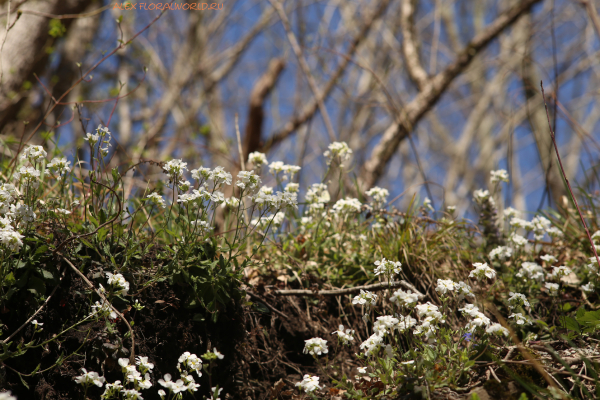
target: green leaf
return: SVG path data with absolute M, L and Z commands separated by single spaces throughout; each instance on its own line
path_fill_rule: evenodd
M 49 280 L 53 280 L 54 278 L 53 274 L 50 272 L 44 269 L 39 268 L 41 269 L 37 270 L 40 272 L 43 278 Z
M 36 277 L 32 276 L 31 276 L 27 284 L 28 287 L 27 290 L 36 295 L 40 296 L 44 295 L 46 291 L 46 287 L 44 281 Z
M 574 319 L 570 317 L 563 317 L 561 320 L 561 325 L 562 327 L 574 332 L 581 333 L 581 330 L 579 325 L 577 321 Z

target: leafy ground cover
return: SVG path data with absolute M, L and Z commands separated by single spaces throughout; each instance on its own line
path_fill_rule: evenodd
M 505 170 L 493 171 L 489 186 L 473 192 L 474 206 L 480 216 L 477 223 L 458 218 L 451 204 L 435 210 L 430 201 L 414 199 L 406 211 L 393 208 L 387 189 L 374 187 L 361 196 L 345 179 L 352 153 L 345 143 L 332 143 L 326 155 L 330 167 L 322 180 L 300 193 L 294 178 L 300 167 L 267 161 L 265 154 L 251 153 L 248 167 L 234 177 L 221 167 L 190 169 L 183 160 L 144 163 L 163 172 L 165 178 L 148 182 L 146 191 L 127 192 L 125 183 L 135 168 L 109 170 L 105 163 L 111 136 L 102 126 L 87 136 L 93 163 L 74 167 L 57 149 L 49 156 L 41 146 L 28 146 L 18 158 L 2 160 L 0 194 L 0 319 L 1 323 L 0 384 L 3 399 L 148 398 L 338 399 L 469 398 L 597 398 L 600 314 L 598 307 L 598 260 L 572 206 L 529 215 L 501 204 L 502 187 L 509 177 Z M 579 199 L 585 220 L 594 233 L 590 239 L 599 239 L 595 197 L 582 192 Z M 276 177 L 277 187 L 262 186 L 261 181 L 268 173 Z

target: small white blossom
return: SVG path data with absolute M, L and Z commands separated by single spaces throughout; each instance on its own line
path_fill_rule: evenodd
M 344 326 L 340 324 L 338 330 L 339 331 L 335 331 L 331 334 L 337 334 L 339 340 L 343 345 L 347 345 L 354 341 L 354 330 L 348 329 L 344 330 Z
M 447 280 L 438 279 L 437 282 L 437 286 L 435 290 L 442 295 L 446 295 L 450 290 L 450 292 L 454 291 L 457 285 L 456 283 L 449 279 Z
M 501 170 L 491 171 L 490 173 L 491 177 L 490 180 L 492 184 L 495 184 L 501 181 L 509 183 L 509 177 L 507 171 L 503 169 L 499 169 Z
M 509 316 L 509 319 L 514 318 L 515 321 L 517 325 L 532 324 L 532 323 L 528 317 L 524 316 L 520 313 L 514 313 Z
M 353 152 L 345 142 L 333 142 L 328 146 L 328 150 L 323 153 L 326 158 L 327 165 L 331 165 L 332 161 L 336 161 L 340 164 L 340 168 L 344 168 L 344 162 L 349 160 Z
M 472 265 L 476 268 L 470 272 L 469 277 L 471 278 L 475 277 L 476 279 L 481 280 L 486 279 L 484 278 L 494 279 L 496 275 L 496 271 L 491 268 L 485 263 L 475 263 Z
M 305 341 L 305 346 L 303 352 L 305 354 L 310 354 L 316 357 L 316 356 L 328 353 L 327 341 L 321 338 L 312 338 Z
M 248 156 L 248 163 L 252 165 L 255 169 L 259 168 L 262 166 L 267 164 L 268 162 L 265 154 L 255 151 L 256 152 L 251 152 Z
M 512 249 L 508 247 L 504 246 L 500 246 L 490 251 L 489 256 L 491 260 L 496 260 L 494 259 L 502 260 L 510 258 L 512 255 Z
M 511 292 L 509 293 L 510 297 L 508 298 L 509 308 L 513 309 L 519 306 L 525 306 L 529 308 L 530 304 L 527 299 L 526 296 L 520 293 L 515 293 Z
M 549 292 L 550 296 L 557 296 L 560 287 L 559 284 L 555 283 L 546 282 L 545 285 L 546 288 Z
M 373 199 L 373 206 L 376 208 L 380 208 L 384 206 L 387 201 L 387 197 L 389 196 L 389 192 L 387 189 L 378 187 L 374 187 L 365 193 Z
M 377 297 L 378 296 L 373 293 L 368 291 L 363 291 L 361 288 L 360 293 L 360 294 L 354 297 L 352 302 L 353 304 L 357 304 L 364 305 L 368 307 L 374 305 L 375 305 Z
M 493 323 L 486 329 L 486 333 L 491 334 L 498 336 L 502 336 L 507 337 L 509 333 L 508 329 L 505 328 L 501 325 L 497 323 Z
M 88 372 L 85 368 L 80 368 L 83 374 L 74 378 L 75 382 L 82 385 L 87 386 L 93 384 L 99 387 L 102 387 L 105 381 L 105 378 L 100 376 L 97 372 L 92 371 Z
M 374 272 L 376 276 L 382 274 L 392 276 L 396 274 L 400 273 L 402 264 L 399 262 L 395 262 L 384 258 L 381 260 L 375 261 L 375 264 L 377 267 Z
M 309 393 L 321 388 L 319 385 L 319 377 L 306 374 L 304 376 L 302 381 L 295 384 L 295 386 L 299 388 L 300 390 L 304 390 L 305 393 Z

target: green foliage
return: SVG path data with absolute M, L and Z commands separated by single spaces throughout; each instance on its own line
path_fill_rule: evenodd
M 54 38 L 58 38 L 63 36 L 66 32 L 66 28 L 59 19 L 51 19 L 49 22 L 49 30 L 48 34 Z

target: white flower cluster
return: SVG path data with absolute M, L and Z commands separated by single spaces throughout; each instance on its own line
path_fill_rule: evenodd
M 495 184 L 501 181 L 509 183 L 509 177 L 507 171 L 503 169 L 499 169 L 501 170 L 491 171 L 490 174 L 491 176 L 490 180 L 492 184 Z
M 504 260 L 510 258 L 512 255 L 513 250 L 509 247 L 505 246 L 499 246 L 490 251 L 489 256 L 491 260 Z
M 118 359 L 118 364 L 120 365 L 125 376 L 125 382 L 133 384 L 136 390 L 149 389 L 152 385 L 149 373 L 154 368 L 153 364 L 148 362 L 146 357 L 141 358 L 139 357 L 135 364 L 141 365 L 140 370 L 134 365 L 129 365 L 129 359 L 123 358 Z
M 344 326 L 340 324 L 338 330 L 339 331 L 335 331 L 331 334 L 336 334 L 338 335 L 338 339 L 343 345 L 347 345 L 354 341 L 354 337 L 353 336 L 355 331 L 350 329 L 348 329 L 344 330 Z
M 344 162 L 348 161 L 352 155 L 353 152 L 345 142 L 333 142 L 328 146 L 328 150 L 323 154 L 326 158 L 327 165 L 331 165 L 332 161 L 336 160 L 339 164 L 340 168 L 344 168 Z
M 553 267 L 553 268 L 552 272 L 548 275 L 548 278 L 553 279 L 559 280 L 563 277 L 565 277 L 572 273 L 571 269 L 565 266 L 560 266 L 558 267 Z
M 122 274 L 113 274 L 109 272 L 105 272 L 108 279 L 107 283 L 114 288 L 117 295 L 127 295 L 129 288 L 129 282 L 126 281 Z
M 321 338 L 312 338 L 305 341 L 305 346 L 303 352 L 305 354 L 310 354 L 317 358 L 318 355 L 327 354 L 328 352 L 327 341 Z
M 109 152 L 109 147 L 112 147 L 111 142 L 112 137 L 108 127 L 101 128 L 103 127 L 99 124 L 95 134 L 87 133 L 84 140 L 89 142 L 89 143 L 92 148 L 98 143 L 100 143 L 99 148 L 100 152 L 103 157 L 107 156 Z
M 100 317 L 108 317 L 113 320 L 117 318 L 118 316 L 115 311 L 111 308 L 110 304 L 101 299 L 101 301 L 96 301 L 94 305 L 91 306 L 90 316 L 98 315 Z
M 86 386 L 88 386 L 92 384 L 97 386 L 102 387 L 105 381 L 105 378 L 100 376 L 97 372 L 92 371 L 88 372 L 85 368 L 81 368 L 82 375 L 75 377 L 74 379 L 76 383 Z
M 164 208 L 166 208 L 166 204 L 164 199 L 158 193 L 154 192 L 147 196 L 146 197 L 149 202 L 156 204 L 161 207 Z
M 178 184 L 182 178 L 184 174 L 187 169 L 187 163 L 182 161 L 181 159 L 173 159 L 166 163 L 163 167 L 164 172 L 170 177 L 170 181 L 175 184 Z
M 411 289 L 406 292 L 401 289 L 397 289 L 392 295 L 389 300 L 394 303 L 399 307 L 403 306 L 408 307 L 412 307 L 416 305 L 419 299 L 419 295 L 416 293 L 412 293 Z
M 532 323 L 529 317 L 523 316 L 522 313 L 514 313 L 509 316 L 509 319 L 514 319 L 517 325 L 523 325 L 527 324 L 531 325 Z
M 264 206 L 268 209 L 273 211 L 278 210 L 282 208 L 288 207 L 297 208 L 297 194 L 294 192 L 276 192 L 276 194 L 272 194 L 272 188 L 268 188 L 264 190 L 262 187 L 256 194 L 253 198 L 254 203 L 260 206 Z
M 546 282 L 545 285 L 545 287 L 548 291 L 550 296 L 558 296 L 558 292 L 560 287 L 559 284 L 555 283 Z
M 23 245 L 22 239 L 25 237 L 13 228 L 13 223 L 10 217 L 0 217 L 0 246 L 1 246 L 7 249 L 11 252 L 16 252 L 20 250 Z
M 375 305 L 378 296 L 371 292 L 367 291 L 365 291 L 361 289 L 360 294 L 354 297 L 352 301 L 352 304 L 357 304 L 366 306 L 368 308 L 371 306 Z
M 481 312 L 480 312 L 478 307 L 472 304 L 466 304 L 464 308 L 458 309 L 465 315 L 471 317 L 471 320 L 467 324 L 465 328 L 469 331 L 473 332 L 478 329 L 490 326 L 491 322 L 490 319 Z
M 191 386 L 182 380 L 183 379 L 179 379 L 173 382 L 171 374 L 165 374 L 163 379 L 159 379 L 158 382 L 159 384 L 169 390 L 176 395 L 183 392 L 189 390 L 193 391 L 197 391 L 197 387 L 200 386 L 194 382 L 192 376 L 188 375 L 187 377 L 192 379 L 190 382 Z M 159 395 L 161 394 L 159 390 Z
M 530 304 L 527 299 L 526 296 L 520 293 L 509 292 L 509 299 L 508 297 L 509 308 L 513 309 L 520 306 L 525 306 L 529 308 Z
M 420 319 L 420 324 L 415 327 L 413 334 L 420 336 L 422 335 L 427 341 L 432 340 L 438 328 L 437 324 L 446 322 L 443 315 L 439 310 L 438 307 L 429 302 L 415 306 L 417 314 Z
M 255 151 L 256 152 L 251 152 L 248 156 L 248 163 L 252 165 L 255 170 L 259 170 L 262 166 L 267 164 L 268 162 L 265 154 Z
M 46 173 L 56 176 L 62 176 L 68 174 L 71 170 L 70 166 L 71 162 L 66 159 L 66 157 L 60 157 L 62 158 L 55 157 L 47 165 Z
M 475 190 L 473 194 L 473 198 L 476 203 L 481 204 L 486 200 L 488 199 L 493 200 L 490 196 L 490 192 L 488 190 L 478 189 L 476 190 Z
M 373 207 L 377 209 L 382 208 L 387 202 L 387 198 L 389 195 L 389 191 L 386 189 L 378 187 L 374 187 L 365 193 L 373 199 Z
M 319 183 L 315 183 L 309 187 L 306 193 L 305 198 L 306 203 L 308 203 L 308 214 L 312 216 L 317 216 L 323 213 L 325 206 L 331 199 L 329 194 L 327 185 Z
M 362 205 L 358 199 L 354 198 L 350 198 L 348 199 L 341 199 L 336 202 L 333 206 L 331 212 L 340 215 L 346 215 L 352 213 L 360 213 L 362 210 Z
M 186 351 L 179 357 L 178 361 L 177 368 L 180 373 L 185 376 L 192 372 L 196 372 L 197 376 L 200 377 L 202 376 L 202 362 L 201 358 L 197 357 L 196 355 Z
M 306 392 L 304 393 L 309 393 L 321 388 L 319 385 L 319 377 L 306 374 L 304 376 L 302 381 L 295 384 L 295 386 L 299 388 L 300 390 L 304 390 Z
M 504 209 L 503 214 L 504 217 L 509 218 L 518 217 L 520 214 L 521 213 L 517 210 L 511 207 L 508 207 Z
M 374 272 L 376 276 L 382 274 L 386 276 L 392 276 L 395 274 L 399 274 L 401 270 L 401 262 L 395 262 L 384 258 L 381 260 L 375 261 L 375 264 L 377 267 Z
M 487 278 L 494 279 L 496 275 L 496 271 L 491 268 L 485 263 L 475 263 L 472 265 L 476 268 L 470 272 L 469 277 L 471 278 L 475 278 L 479 280 L 483 280 Z
M 21 166 L 14 175 L 15 180 L 21 180 L 25 188 L 30 188 L 37 189 L 39 186 L 40 171 L 33 167 Z
M 527 280 L 544 281 L 545 279 L 543 268 L 539 264 L 532 262 L 523 262 L 521 267 L 515 276 Z
M 18 158 L 23 161 L 28 161 L 32 164 L 35 165 L 39 162 L 43 160 L 47 155 L 46 151 L 44 150 L 42 146 L 36 145 L 30 145 L 24 149 L 22 153 Z
M 463 299 L 466 297 L 473 297 L 475 296 L 470 286 L 462 281 L 457 283 L 451 280 L 446 280 L 438 279 L 437 286 L 435 290 L 443 296 L 450 292 L 456 292 L 459 299 Z
M 269 164 L 269 172 L 278 178 L 280 173 L 282 174 L 281 179 L 284 181 L 288 180 L 292 180 L 295 174 L 300 171 L 301 167 L 292 165 L 287 165 L 280 161 L 276 161 Z

